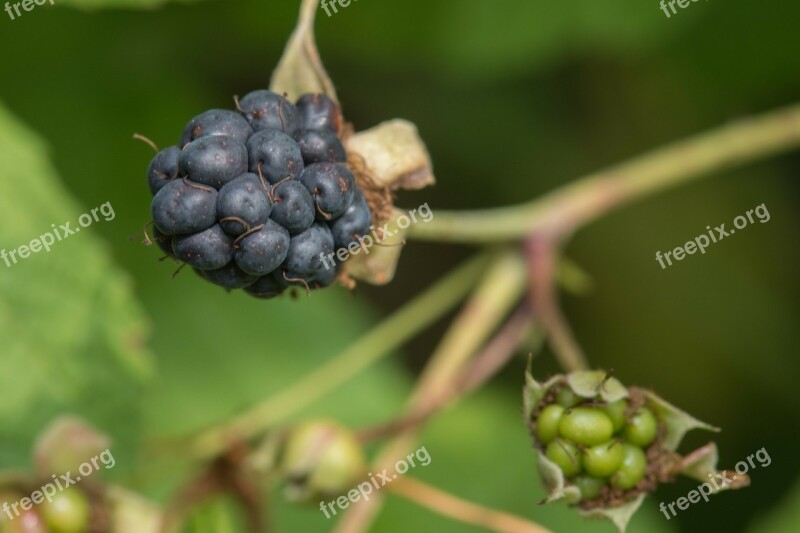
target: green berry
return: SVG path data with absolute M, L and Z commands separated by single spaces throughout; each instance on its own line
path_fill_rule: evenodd
M 622 429 L 626 422 L 625 416 L 625 412 L 627 408 L 627 400 L 622 399 L 603 406 L 602 409 L 611 420 L 613 425 L 613 428 L 615 433 Z
M 65 490 L 55 495 L 52 500 L 43 502 L 41 511 L 46 524 L 52 533 L 82 533 L 87 531 L 89 523 L 89 502 L 82 492 L 75 488 Z
M 576 395 L 567 385 L 558 391 L 556 398 L 557 403 L 565 408 L 569 408 L 574 406 L 581 402 L 581 398 Z
M 559 425 L 559 431 L 561 436 L 583 446 L 593 446 L 610 440 L 613 433 L 613 425 L 610 418 L 600 409 L 587 407 L 577 407 L 562 416 Z
M 302 501 L 314 499 L 321 496 L 329 496 L 342 494 L 355 485 L 367 468 L 363 450 L 357 438 L 347 429 L 333 422 L 323 420 L 306 422 L 297 426 L 290 431 L 284 443 L 279 465 L 281 473 L 290 482 L 286 492 L 291 499 Z
M 601 494 L 603 488 L 606 484 L 606 480 L 604 479 L 584 475 L 578 476 L 573 479 L 573 484 L 580 490 L 581 496 L 581 501 L 586 501 L 598 498 Z
M 625 430 L 625 437 L 628 442 L 640 447 L 645 447 L 651 444 L 654 440 L 657 434 L 658 424 L 654 414 L 648 408 L 640 408 L 632 417 Z
M 617 471 L 623 460 L 623 449 L 619 442 L 613 440 L 588 448 L 585 452 L 583 460 L 584 468 L 587 473 L 593 476 L 600 477 L 606 477 L 610 476 Z
M 546 449 L 546 456 L 561 469 L 565 477 L 571 477 L 581 472 L 581 458 L 578 448 L 573 444 L 563 439 L 556 439 L 549 443 Z
M 536 422 L 536 435 L 540 443 L 547 444 L 558 436 L 559 423 L 564 411 L 563 407 L 557 404 L 551 404 L 544 408 L 541 412 Z
M 644 452 L 641 448 L 628 444 L 623 444 L 621 447 L 623 451 L 623 457 L 621 465 L 611 479 L 613 485 L 619 488 L 626 490 L 634 488 L 639 482 L 644 477 L 647 465 L 647 458 Z

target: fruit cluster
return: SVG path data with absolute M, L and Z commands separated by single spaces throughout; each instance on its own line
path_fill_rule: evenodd
M 534 420 L 534 437 L 547 458 L 559 468 L 570 483 L 579 489 L 582 503 L 617 495 L 639 488 L 646 475 L 649 462 L 647 450 L 656 440 L 659 433 L 659 422 L 653 412 L 645 406 L 635 405 L 624 398 L 610 403 L 598 403 L 578 397 L 567 386 L 558 391 L 553 402 L 541 406 Z
M 347 153 L 339 137 L 344 123 L 337 104 L 323 94 L 306 94 L 293 104 L 284 97 L 268 90 L 256 90 L 237 102 L 237 111 L 213 109 L 198 115 L 186 125 L 178 145 L 159 151 L 148 168 L 155 241 L 167 255 L 192 267 L 203 279 L 227 289 L 242 289 L 254 296 L 267 299 L 281 294 L 288 286 L 299 285 L 309 289 L 329 286 L 336 278 L 340 266 L 333 251 L 348 247 L 370 231 L 372 213 L 347 164 Z

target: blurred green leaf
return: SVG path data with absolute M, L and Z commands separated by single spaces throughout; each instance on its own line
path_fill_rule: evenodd
M 79 413 L 99 428 L 114 437 L 135 435 L 139 416 L 138 401 L 140 387 L 151 371 L 150 355 L 143 346 L 148 327 L 141 309 L 132 295 L 130 279 L 112 264 L 108 250 L 98 240 L 91 226 L 53 245 L 50 253 L 43 249 L 16 264 L 0 262 L 0 341 L 3 357 L 3 370 L 0 374 L 0 465 L 28 463 L 32 444 L 37 433 L 56 416 L 63 413 Z M 77 219 L 83 210 L 63 188 L 48 161 L 48 154 L 41 140 L 16 120 L 0 104 L 0 249 L 13 250 L 50 231 L 52 227 L 70 221 L 72 229 L 77 229 Z M 113 224 L 101 218 L 96 224 Z M 104 203 L 104 198 L 97 198 L 97 206 Z
M 58 0 L 57 4 L 84 9 L 126 8 L 153 8 L 158 7 L 170 2 L 179 3 L 191 3 L 203 0 Z

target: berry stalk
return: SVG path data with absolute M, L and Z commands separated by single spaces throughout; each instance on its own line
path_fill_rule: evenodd
M 476 244 L 519 239 L 529 234 L 543 231 L 563 237 L 619 207 L 677 185 L 711 175 L 716 172 L 789 151 L 800 146 L 800 105 L 794 105 L 734 123 L 667 146 L 607 169 L 589 175 L 535 200 L 514 207 L 449 212 L 437 211 L 435 219 L 411 228 L 410 238 L 431 241 L 447 241 Z

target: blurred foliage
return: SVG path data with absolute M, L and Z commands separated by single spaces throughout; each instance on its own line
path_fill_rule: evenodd
M 265 86 L 296 18 L 296 2 L 252 0 L 164 4 L 159 10 L 71 10 L 65 6 L 97 7 L 95 0 L 61 0 L 14 20 L 0 19 L 0 100 L 17 118 L 0 111 L 0 246 L 11 249 L 108 200 L 118 215 L 8 270 L 0 263 L 0 392 L 0 467 L 25 465 L 35 432 L 59 412 L 78 412 L 112 435 L 118 464 L 109 474 L 148 495 L 164 500 L 189 465 L 138 461 L 131 453 L 143 438 L 198 429 L 264 397 L 334 355 L 379 318 L 432 281 L 465 254 L 459 247 L 411 243 L 404 252 L 396 280 L 386 288 L 334 289 L 300 301 L 261 302 L 213 289 L 186 271 L 171 280 L 174 266 L 140 244 L 140 229 L 149 217 L 144 171 L 152 153 L 130 137 L 143 132 L 163 146 L 177 141 L 184 122 L 210 107 L 232 107 L 232 96 Z M 697 3 L 667 20 L 656 2 L 409 0 L 394 3 L 363 0 L 317 22 L 319 45 L 349 119 L 361 130 L 393 116 L 416 121 L 433 155 L 438 187 L 400 196 L 401 205 L 430 204 L 434 210 L 505 205 L 536 196 L 589 171 L 740 116 L 796 101 L 800 95 L 796 29 L 800 5 L 772 0 L 755 5 L 744 0 Z M 629 531 L 729 531 L 797 531 L 800 522 L 791 509 L 800 466 L 793 432 L 800 422 L 800 402 L 794 388 L 800 342 L 796 238 L 800 158 L 796 154 L 745 168 L 632 205 L 580 232 L 566 251 L 595 281 L 589 297 L 566 298 L 567 313 L 595 365 L 614 369 L 623 382 L 650 387 L 672 402 L 725 430 L 717 437 L 723 465 L 732 465 L 765 446 L 774 464 L 752 472 L 753 486 L 692 507 L 668 522 L 657 510 L 658 501 L 671 502 L 695 487 L 691 480 L 663 488 L 646 502 Z M 521 359 L 496 383 L 435 420 L 421 438 L 433 461 L 412 474 L 467 498 L 526 516 L 558 531 L 612 531 L 608 524 L 586 523 L 563 506 L 536 506 L 543 495 L 520 411 Z M 384 420 L 397 410 L 445 323 L 408 345 L 407 356 L 381 364 L 306 413 L 360 426 Z M 663 271 L 653 257 L 764 202 L 773 218 Z M 388 533 L 412 529 L 457 532 L 473 530 L 391 497 L 374 530 Z M 275 518 L 281 532 L 324 529 L 319 509 L 284 505 L 275 493 Z M 226 503 L 207 508 L 195 531 L 216 531 L 211 522 L 237 527 Z M 162 1 L 107 0 L 105 6 L 154 6 Z M 538 375 L 558 370 L 546 352 L 536 362 Z M 145 350 L 142 309 L 149 315 L 151 336 Z M 157 371 L 147 380 L 148 350 L 156 355 Z

